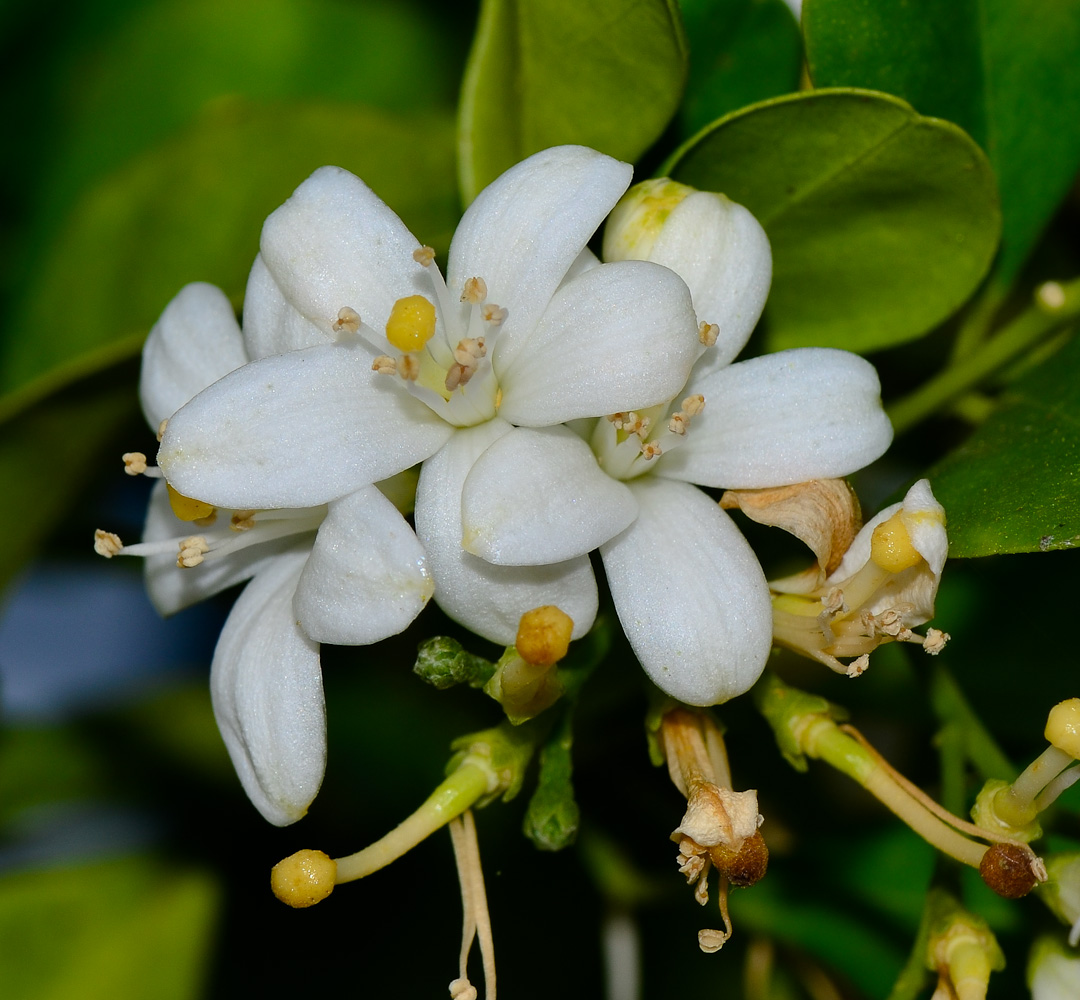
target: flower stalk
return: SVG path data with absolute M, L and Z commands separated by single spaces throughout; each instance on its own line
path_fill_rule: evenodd
M 1005 960 L 997 941 L 984 920 L 962 908 L 954 898 L 940 889 L 934 889 L 928 901 L 930 928 L 926 951 L 926 966 L 938 975 L 938 987 L 934 997 L 954 997 L 958 1000 L 985 1000 L 991 973 L 1005 968 Z
M 981 876 L 994 891 L 1011 899 L 1021 896 L 1046 877 L 1045 866 L 1026 844 L 975 826 L 951 814 L 894 769 L 853 727 L 836 723 L 838 711 L 824 699 L 784 685 L 775 675 L 767 674 L 754 690 L 757 706 L 772 727 L 782 753 L 797 770 L 807 770 L 806 757 L 820 759 L 855 780 L 927 842 L 954 859 L 979 870 Z M 974 838 L 995 841 L 990 847 Z

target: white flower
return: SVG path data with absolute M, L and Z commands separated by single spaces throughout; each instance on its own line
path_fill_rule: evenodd
M 828 665 L 835 670 L 856 676 L 866 668 L 868 654 L 883 642 L 900 641 L 920 643 L 929 654 L 938 654 L 950 636 L 936 629 L 929 629 L 925 638 L 911 630 L 933 618 L 936 595 L 948 550 L 944 510 L 934 497 L 927 479 L 917 481 L 908 491 L 903 501 L 885 508 L 860 529 L 835 570 L 818 586 L 805 574 L 771 584 L 774 591 L 774 630 L 778 642 Z M 845 666 L 837 658 L 857 658 Z
M 1035 941 L 1029 961 L 1027 974 L 1032 1000 L 1073 1000 L 1080 995 L 1080 957 L 1064 949 L 1057 939 L 1047 936 Z
M 210 673 L 214 712 L 238 774 L 251 800 L 268 821 L 283 826 L 302 817 L 319 789 L 325 765 L 325 719 L 318 643 L 368 644 L 403 630 L 421 610 L 434 589 L 418 540 L 393 504 L 374 486 L 366 486 L 324 506 L 278 510 L 211 508 L 170 492 L 163 479 L 154 488 L 142 544 L 122 548 L 118 554 L 145 555 L 149 596 L 161 614 L 169 614 L 244 580 L 251 580 L 233 607 L 217 644 Z M 144 347 L 140 392 L 144 413 L 154 429 L 198 392 L 247 362 L 244 340 L 226 296 L 212 285 L 187 285 L 166 308 Z
M 360 180 L 338 168 L 321 168 L 267 220 L 244 304 L 244 339 L 253 360 L 204 391 L 169 420 L 158 458 L 171 484 L 185 495 L 228 508 L 307 508 L 331 502 L 424 460 L 417 491 L 416 520 L 442 608 L 480 634 L 504 644 L 512 643 L 524 611 L 553 603 L 573 618 L 575 638 L 590 628 L 598 599 L 587 553 L 633 520 L 638 505 L 626 487 L 599 472 L 588 446 L 561 423 L 664 402 L 676 393 L 702 350 L 690 296 L 683 282 L 667 268 L 638 261 L 600 265 L 584 246 L 630 182 L 631 167 L 582 147 L 560 147 L 534 155 L 496 180 L 470 205 L 453 237 L 445 285 L 428 248 L 421 247 L 397 217 Z M 535 555 L 529 550 L 498 565 L 462 549 L 461 486 L 481 459 L 486 474 L 509 484 L 535 456 L 562 496 L 572 484 L 580 516 L 562 517 L 552 547 Z M 508 497 L 514 515 L 548 517 L 544 497 L 513 492 Z M 514 433 L 512 449 L 498 447 Z
M 881 406 L 879 382 L 872 366 L 849 352 L 821 349 L 792 350 L 729 365 L 746 341 L 764 305 L 772 270 L 768 240 L 749 212 L 721 196 L 695 193 L 679 184 L 675 207 L 648 181 L 628 195 L 605 236 L 605 252 L 645 254 L 686 278 L 695 303 L 703 352 L 688 378 L 651 407 L 615 413 L 579 429 L 590 443 L 596 465 L 581 445 L 572 465 L 560 441 L 566 430 L 514 428 L 489 447 L 464 479 L 462 513 L 466 547 L 493 563 L 518 566 L 545 562 L 546 554 L 568 559 L 598 544 L 620 621 L 640 662 L 657 686 L 684 702 L 701 706 L 725 701 L 749 688 L 762 671 L 773 639 L 769 590 L 756 557 L 732 521 L 699 486 L 753 489 L 847 475 L 883 454 L 893 433 Z M 651 229 L 624 206 L 643 196 L 662 220 Z M 620 240 L 620 216 L 635 232 Z M 596 533 L 581 530 L 598 517 L 604 519 Z M 527 456 L 512 466 L 511 455 Z

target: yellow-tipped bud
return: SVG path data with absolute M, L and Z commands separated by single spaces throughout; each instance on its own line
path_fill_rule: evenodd
M 304 908 L 312 906 L 326 898 L 332 891 L 336 883 L 337 863 L 322 851 L 304 849 L 286 858 L 273 867 L 271 874 L 271 887 L 274 894 L 279 900 L 295 908 Z
M 1044 735 L 1050 744 L 1080 760 L 1080 698 L 1072 698 L 1059 703 L 1050 711 Z
M 910 535 L 901 517 L 902 511 L 898 512 L 875 528 L 871 540 L 871 557 L 879 567 L 893 573 L 898 573 L 918 563 L 923 558 L 913 545 Z
M 533 609 L 523 614 L 520 620 L 515 645 L 520 656 L 528 663 L 539 666 L 550 666 L 564 658 L 568 651 L 574 621 L 558 607 L 549 605 Z
M 689 195 L 694 193 L 695 189 L 666 178 L 658 178 L 644 181 L 632 187 L 624 196 L 610 215 L 605 228 L 603 254 L 606 261 L 647 258 L 664 224 L 675 207 Z
M 435 335 L 436 317 L 434 304 L 423 296 L 414 295 L 399 299 L 394 304 L 386 326 L 386 336 L 389 343 L 399 350 L 407 353 L 419 350 Z
M 187 497 L 175 490 L 170 484 L 166 483 L 167 491 L 170 505 L 175 516 L 180 520 L 187 522 L 199 520 L 210 516 L 215 510 L 214 506 L 199 500 Z

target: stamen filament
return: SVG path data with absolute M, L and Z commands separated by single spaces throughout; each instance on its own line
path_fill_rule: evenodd
M 496 1000 L 496 976 L 492 933 L 474 820 L 471 810 L 467 809 L 462 816 L 452 819 L 448 826 L 451 835 L 462 894 L 463 914 L 463 933 L 459 961 L 459 977 L 451 986 L 452 995 L 460 995 L 468 985 L 467 962 L 474 937 L 479 935 L 487 1000 Z

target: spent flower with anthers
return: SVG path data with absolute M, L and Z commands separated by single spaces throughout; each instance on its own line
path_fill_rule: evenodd
M 283 826 L 302 817 L 319 789 L 325 765 L 326 740 L 319 643 L 368 644 L 403 630 L 422 608 L 434 589 L 420 544 L 395 505 L 372 485 L 323 506 L 269 510 L 219 508 L 184 497 L 159 477 L 151 497 L 142 543 L 124 546 L 117 536 L 99 530 L 94 544 L 100 554 L 145 556 L 147 587 L 157 611 L 168 615 L 245 580 L 250 581 L 232 609 L 216 647 L 211 668 L 211 687 L 215 716 L 242 783 L 254 804 L 270 822 Z M 145 344 L 139 391 L 145 416 L 154 429 L 204 388 L 249 361 L 244 339 L 227 297 L 213 285 L 187 285 L 166 308 Z M 160 475 L 141 455 L 129 453 L 124 462 L 130 474 Z
M 266 222 L 244 302 L 244 338 L 252 361 L 219 381 L 169 419 L 158 458 L 170 483 L 185 496 L 231 508 L 309 508 L 338 500 L 422 461 L 414 518 L 442 608 L 474 631 L 503 645 L 513 641 L 523 611 L 556 604 L 573 619 L 576 638 L 589 630 L 598 600 L 587 553 L 634 519 L 637 505 L 628 492 L 599 471 L 588 445 L 562 423 L 662 403 L 675 395 L 702 350 L 690 296 L 682 280 L 663 266 L 637 261 L 600 265 L 584 246 L 631 180 L 631 167 L 583 147 L 562 147 L 535 154 L 492 183 L 468 208 L 452 241 L 445 283 L 432 255 L 358 178 L 334 167 L 318 169 Z M 560 485 L 559 539 L 539 530 L 553 512 L 544 495 L 509 489 L 515 523 L 527 522 L 496 559 L 478 536 L 484 529 L 471 518 L 463 533 L 463 498 L 475 496 L 465 480 L 516 484 L 522 468 L 535 466 Z
M 474 465 L 464 482 L 461 508 L 466 548 L 494 565 L 540 563 L 550 552 L 567 559 L 598 545 L 619 619 L 644 669 L 660 688 L 680 701 L 701 706 L 721 702 L 747 690 L 760 675 L 772 643 L 772 626 L 768 587 L 755 555 L 732 521 L 700 487 L 757 488 L 849 474 L 883 454 L 893 431 L 881 407 L 879 381 L 871 365 L 847 351 L 809 349 L 788 351 L 731 365 L 762 312 L 771 279 L 771 254 L 765 233 L 750 213 L 722 196 L 701 192 L 664 180 L 636 185 L 616 209 L 605 230 L 604 257 L 631 265 L 641 258 L 674 270 L 686 281 L 692 297 L 698 333 L 694 365 L 666 396 L 650 405 L 611 411 L 594 421 L 573 424 L 592 452 L 577 446 L 582 464 L 571 468 L 548 440 L 525 428 L 511 431 Z M 489 456 L 527 455 L 517 466 L 489 464 Z M 603 516 L 598 531 L 586 534 L 576 526 L 597 516 Z

